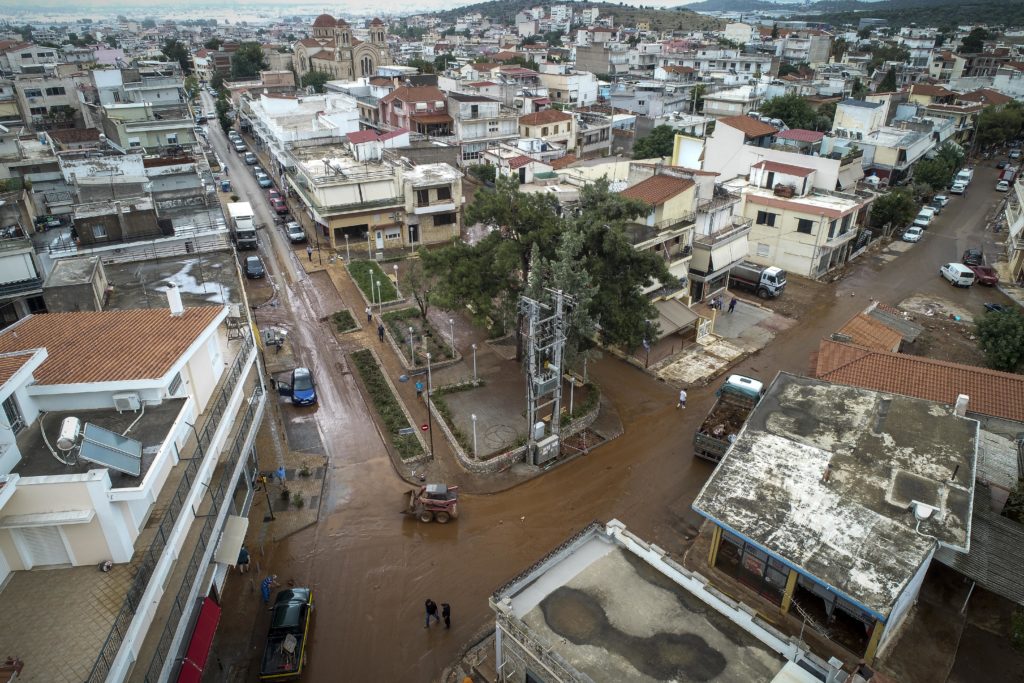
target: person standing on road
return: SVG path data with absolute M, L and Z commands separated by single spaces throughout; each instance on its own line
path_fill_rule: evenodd
M 679 395 L 679 399 L 676 408 L 679 409 L 685 409 L 687 397 L 687 393 L 685 389 L 681 389 Z
M 250 556 L 249 552 L 245 546 L 242 546 L 237 560 L 237 566 L 240 573 L 247 573 L 250 563 Z
M 736 307 L 737 303 L 737 299 L 736 297 L 732 297 L 729 304 L 728 309 L 728 313 L 733 313 Z
M 372 322 L 372 309 L 369 305 L 365 308 L 365 312 L 367 319 L 368 323 Z
M 442 608 L 441 612 L 443 619 L 445 623 L 445 628 L 450 630 L 451 616 L 451 611 L 449 603 L 442 603 Z
M 426 615 L 425 628 L 430 627 L 430 620 L 432 616 L 440 624 L 440 620 L 437 613 L 437 605 L 429 597 L 425 602 L 425 611 Z
M 384 339 L 385 329 L 382 322 L 378 324 L 377 331 L 380 343 L 383 343 Z
M 277 574 L 273 574 L 266 577 L 261 584 L 261 593 L 264 605 L 269 604 L 272 589 L 280 584 L 277 583 Z
M 312 261 L 313 249 L 312 245 L 307 245 L 306 250 L 309 262 L 311 262 Z
M 422 382 L 418 380 L 415 384 L 416 394 L 417 399 L 421 399 L 424 386 Z
M 282 466 L 275 471 L 275 477 L 279 482 L 283 486 L 286 482 L 286 469 Z

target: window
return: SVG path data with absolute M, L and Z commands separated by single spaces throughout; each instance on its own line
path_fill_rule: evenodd
M 34 107 L 30 109 L 30 114 L 37 116 L 41 116 L 47 113 L 47 107 Z
M 445 213 L 443 214 L 438 214 L 434 216 L 434 226 L 454 225 L 457 221 L 457 213 Z
M 785 564 L 769 556 L 761 549 L 724 530 L 716 557 L 715 566 L 776 604 L 780 604 L 784 594 L 790 570 Z
M 837 225 L 837 220 L 832 220 L 829 227 L 828 238 L 831 239 L 834 237 Z
M 423 102 L 419 102 L 415 103 L 415 109 L 418 111 L 426 111 L 427 107 L 427 103 Z
M 101 224 L 96 225 L 92 226 L 92 234 L 95 239 L 103 239 L 107 237 L 106 227 Z
M 182 378 L 180 372 L 174 376 L 168 388 L 168 396 L 177 396 L 180 389 L 182 385 Z
M 179 143 L 178 142 L 178 138 L 177 134 L 169 134 L 165 137 L 167 137 L 167 144 L 171 145 Z
M 806 219 L 797 219 L 797 232 L 810 235 L 813 234 L 813 221 Z
M 764 257 L 766 258 L 770 256 L 770 245 L 765 243 L 758 243 L 756 253 L 758 257 Z
M 24 92 L 25 97 L 42 97 L 42 90 L 37 88 L 26 88 Z
M 65 95 L 66 91 L 64 87 L 61 86 L 57 87 L 51 87 L 46 89 L 46 96 L 52 96 Z
M 546 127 L 542 127 L 541 131 L 541 135 L 546 137 L 549 133 L 549 128 L 545 126 Z
M 400 227 L 394 227 L 392 228 L 385 228 L 385 239 L 391 240 L 400 239 L 401 235 Z
M 853 215 L 854 214 L 848 214 L 842 218 L 842 226 L 840 232 L 841 235 L 846 234 L 849 230 Z
M 444 107 L 444 101 L 435 101 L 434 104 L 434 108 L 437 109 L 443 109 Z
M 450 200 L 452 196 L 450 187 L 446 186 L 437 188 L 436 192 L 438 200 Z
M 761 225 L 766 225 L 771 227 L 775 226 L 777 214 L 772 213 L 765 211 L 758 211 L 757 213 L 756 224 Z
M 637 106 L 644 106 L 645 104 L 645 100 L 638 100 L 637 104 L 639 105 Z
M 12 432 L 16 435 L 22 431 L 26 426 L 24 419 L 14 396 L 12 395 L 3 401 L 3 407 L 6 418 Z
M 403 103 L 399 100 L 394 100 L 392 104 L 394 109 L 399 111 L 403 109 Z
M 129 148 L 137 148 L 141 147 L 141 143 L 140 138 L 128 138 Z
M 428 206 L 430 203 L 429 194 L 429 190 L 423 189 L 425 190 L 416 190 L 416 202 L 417 206 Z

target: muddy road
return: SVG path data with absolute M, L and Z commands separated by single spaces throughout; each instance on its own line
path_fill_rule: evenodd
M 344 352 L 320 319 L 338 307 L 330 282 L 290 272 L 286 260 L 294 257 L 286 244 L 273 238 L 262 242 L 274 273 L 283 274 L 281 304 L 257 315 L 289 328 L 298 355 L 317 372 L 321 394 L 315 422 L 330 464 L 319 524 L 282 541 L 270 551 L 267 570 L 315 589 L 317 608 L 309 652 L 308 681 L 357 680 L 417 682 L 435 680 L 463 646 L 492 619 L 487 596 L 589 522 L 619 518 L 642 537 L 676 555 L 682 554 L 700 521 L 689 506 L 713 467 L 692 457 L 691 437 L 713 402 L 717 384 L 690 392 L 686 410 L 675 410 L 676 390 L 609 356 L 591 365 L 591 372 L 621 416 L 625 434 L 589 454 L 516 488 L 490 496 L 463 495 L 459 521 L 448 525 L 422 524 L 398 514 L 407 485 L 396 475 L 369 412 L 348 369 Z M 805 374 L 818 341 L 868 304 L 870 297 L 892 304 L 915 292 L 942 296 L 976 309 L 986 300 L 1006 301 L 1000 293 L 982 289 L 954 290 L 937 276 L 938 266 L 986 237 L 981 230 L 986 210 L 1002 196 L 992 192 L 996 171 L 979 168 L 968 199 L 955 197 L 921 242 L 886 265 L 872 256 L 863 257 L 844 280 L 828 287 L 797 325 L 781 333 L 770 347 L 742 362 L 735 370 L 769 381 L 780 369 Z M 248 643 L 248 656 L 254 664 L 266 629 L 266 616 L 241 618 L 254 612 L 248 592 L 228 588 L 219 656 L 224 659 L 245 657 L 242 652 L 226 652 L 224 642 Z M 423 602 L 427 598 L 452 604 L 452 630 L 423 626 Z M 242 195 L 257 191 L 243 182 L 236 185 Z M 351 310 L 362 311 L 362 301 L 347 301 Z M 232 181 L 247 171 L 232 165 Z M 221 133 L 210 131 L 224 149 Z M 231 151 L 221 157 L 239 163 Z

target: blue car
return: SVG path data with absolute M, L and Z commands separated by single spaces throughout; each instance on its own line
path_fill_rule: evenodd
M 292 403 L 296 405 L 314 405 L 317 401 L 315 386 L 311 371 L 307 368 L 303 367 L 299 367 L 292 370 L 291 381 L 291 395 Z

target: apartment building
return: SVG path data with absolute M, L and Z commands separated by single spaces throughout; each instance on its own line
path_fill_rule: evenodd
M 0 41 L 0 72 L 7 74 L 17 74 L 27 72 L 37 72 L 45 65 L 56 65 L 60 60 L 60 53 L 58 49 L 20 41 Z
M 138 149 L 153 154 L 165 149 L 174 150 L 197 143 L 194 120 L 185 111 L 179 110 L 177 116 L 168 119 L 147 102 L 105 105 L 101 109 L 101 128 L 108 140 L 125 150 Z
M 567 152 L 571 152 L 576 148 L 577 132 L 576 118 L 571 114 L 555 110 L 546 110 L 518 117 L 519 136 L 525 138 L 535 138 L 560 147 Z
M 708 47 L 694 50 L 678 51 L 664 51 L 659 60 L 659 67 L 680 66 L 692 68 L 703 81 L 715 81 L 728 84 L 737 83 L 741 77 L 746 82 L 758 74 L 777 75 L 780 61 L 777 56 L 748 53 L 733 49 Z
M 518 136 L 518 118 L 513 110 L 503 107 L 498 100 L 486 96 L 451 92 L 447 94 L 448 111 L 453 120 L 453 135 L 440 138 L 452 144 L 458 144 L 461 148 L 461 157 L 464 163 L 477 163 L 483 151 L 503 141 L 509 140 Z
M 23 74 L 15 79 L 13 85 L 23 119 L 34 130 L 48 130 L 58 128 L 82 126 L 81 101 L 79 97 L 79 88 L 87 84 L 89 79 L 87 74 L 62 75 L 55 70 L 44 73 L 36 74 Z
M 390 129 L 402 128 L 428 136 L 447 136 L 451 134 L 453 120 L 447 110 L 447 103 L 444 93 L 435 86 L 400 86 L 379 101 L 381 126 Z
M 582 46 L 577 46 L 575 52 L 575 65 L 578 70 L 598 74 L 605 74 L 611 76 L 628 73 L 630 66 L 630 57 L 628 46 L 624 43 L 605 43 L 601 42 Z
M 692 85 L 670 85 L 663 81 L 642 81 L 631 85 L 617 84 L 610 92 L 608 98 L 615 109 L 625 110 L 643 116 L 657 118 L 673 112 L 688 111 L 692 109 Z
M 540 82 L 547 88 L 549 98 L 554 103 L 572 108 L 579 106 L 585 106 L 596 103 L 598 96 L 598 82 L 593 73 L 582 71 L 576 71 L 565 65 L 545 65 L 539 75 Z
M 733 117 L 756 111 L 765 98 L 764 93 L 756 86 L 748 85 L 706 93 L 703 97 L 704 104 L 703 109 L 704 115 L 716 118 Z

